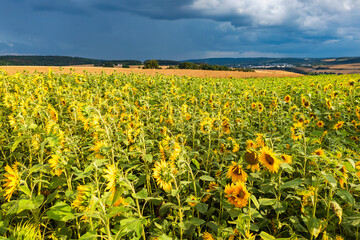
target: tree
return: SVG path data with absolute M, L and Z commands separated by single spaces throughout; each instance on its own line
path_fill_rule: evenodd
M 158 69 L 160 68 L 158 62 L 159 61 L 153 60 L 149 60 L 144 63 L 144 67 L 142 68 L 147 69 Z

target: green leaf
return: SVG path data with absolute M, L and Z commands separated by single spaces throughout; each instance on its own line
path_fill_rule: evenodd
M 112 208 L 110 212 L 110 214 L 109 212 L 106 216 L 109 218 L 110 218 L 120 213 L 122 213 L 128 211 L 129 209 L 123 206 L 118 206 L 113 208 Z
M 324 176 L 331 186 L 331 187 L 335 188 L 337 186 L 337 182 L 335 178 L 334 178 L 332 174 L 324 173 L 326 172 L 322 172 L 320 173 Z
M 49 203 L 55 199 L 58 193 L 58 190 L 55 190 L 55 191 L 47 196 L 46 203 Z
M 238 217 L 242 212 L 239 208 L 232 207 L 234 208 L 230 209 L 229 214 L 232 219 L 234 219 Z
M 261 206 L 265 206 L 274 205 L 276 203 L 276 199 L 261 198 L 260 200 L 259 198 L 259 202 Z
M 171 209 L 173 209 L 177 207 L 175 204 L 169 202 L 164 204 L 160 207 L 159 212 L 160 216 L 162 216 L 162 217 Z
M 44 196 L 42 195 L 40 195 L 36 197 L 31 199 L 23 199 L 19 200 L 18 205 L 17 213 L 19 213 L 24 210 L 32 210 L 37 208 L 40 207 L 44 200 Z
M 200 178 L 201 180 L 206 181 L 215 182 L 215 179 L 210 176 L 206 175 L 202 175 Z
M 285 183 L 280 186 L 280 190 L 282 190 L 288 188 L 298 188 L 299 185 L 303 183 L 304 182 L 300 179 L 296 179 L 289 181 Z
M 120 223 L 123 227 L 124 225 L 128 231 L 135 231 L 135 232 L 139 237 L 141 234 L 142 228 L 142 224 L 141 219 L 137 218 L 126 218 L 122 220 L 121 219 Z
M 260 237 L 264 240 L 275 240 L 276 238 L 269 234 L 263 231 L 260 233 Z
M 31 197 L 31 192 L 26 183 L 25 181 L 25 184 L 20 186 L 19 185 L 19 189 L 29 197 Z
M 347 158 L 347 160 L 346 158 L 347 162 L 344 161 L 343 163 L 347 171 L 351 172 L 355 172 L 356 170 L 355 162 L 351 159 Z
M 251 195 L 250 197 L 256 208 L 259 209 L 260 207 L 260 205 L 258 201 L 255 196 L 256 195 Z
M 65 222 L 75 218 L 75 215 L 74 215 L 71 207 L 65 203 L 63 202 L 57 202 L 57 203 L 49 209 L 46 213 L 49 218 L 58 221 L 63 221 Z
M 163 234 L 157 239 L 162 240 L 171 240 L 174 239 L 170 237 L 165 234 Z
M 307 221 L 307 227 L 310 234 L 316 238 L 317 238 L 321 231 L 321 221 L 316 218 L 312 217 Z
M 198 170 L 200 169 L 200 165 L 198 161 L 196 159 L 192 159 L 192 163 L 195 165 Z
M 273 208 L 276 212 L 280 214 L 285 212 L 287 208 L 288 205 L 287 202 L 283 201 L 279 202 L 278 200 L 273 206 Z
M 344 217 L 344 221 L 343 219 L 342 224 L 350 225 L 354 227 L 360 227 L 360 214 L 356 214 L 358 215 L 348 216 L 350 217 Z
M 197 218 L 193 217 L 195 218 L 191 218 L 190 221 L 193 225 L 198 226 L 199 226 L 205 223 L 206 221 L 202 219 Z
M 143 189 L 139 192 L 131 195 L 134 196 L 132 197 L 139 199 L 146 199 L 148 196 L 147 188 L 146 190 L 145 188 Z
M 28 137 L 24 136 L 20 136 L 22 137 L 17 138 L 13 144 L 10 150 L 11 152 L 15 152 L 14 151 L 20 143 L 26 139 Z
M 42 164 L 38 164 L 34 165 L 29 171 L 29 174 L 31 174 L 39 171 L 44 168 L 44 165 Z
M 66 178 L 64 178 L 54 177 L 51 181 L 49 187 L 49 189 L 54 189 L 64 185 L 66 182 Z
M 150 163 L 152 163 L 153 159 L 153 156 L 150 154 L 146 154 L 144 157 L 144 159 Z
M 178 190 L 172 189 L 170 193 L 171 196 L 174 197 L 175 197 L 179 194 L 180 190 Z
M 219 227 L 216 222 L 212 221 L 211 222 L 207 222 L 206 225 L 207 226 L 211 228 L 214 232 L 217 232 L 219 228 Z
M 85 233 L 87 234 L 82 235 L 79 239 L 80 240 L 95 240 L 97 239 L 97 235 L 93 233 L 89 232 Z
M 352 205 L 356 204 L 355 203 L 355 201 L 353 197 L 348 191 L 344 189 L 341 189 L 337 191 L 336 194 L 337 195 L 343 199 L 348 202 Z
M 206 213 L 208 209 L 208 205 L 204 203 L 197 203 L 195 206 L 195 207 L 199 212 L 204 214 L 205 213 Z

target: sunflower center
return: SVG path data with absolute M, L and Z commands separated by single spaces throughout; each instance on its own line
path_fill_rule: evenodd
M 160 174 L 159 174 L 162 181 L 167 182 L 171 182 L 172 178 L 171 173 L 171 169 L 166 168 L 162 168 L 160 171 Z
M 273 157 L 268 154 L 266 154 L 265 157 L 266 163 L 267 161 L 269 165 L 273 165 L 274 164 L 274 160 Z
M 253 152 L 247 152 L 244 154 L 244 158 L 247 163 L 251 165 L 256 165 L 258 162 L 258 160 L 255 153 Z
M 241 175 L 242 171 L 242 170 L 239 166 L 235 166 L 233 169 L 233 173 L 237 175 Z
M 245 192 L 241 190 L 242 191 L 239 191 L 237 195 L 236 196 L 236 197 L 241 199 L 245 196 Z

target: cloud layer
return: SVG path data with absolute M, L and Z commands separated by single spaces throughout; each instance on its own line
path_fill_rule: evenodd
M 326 56 L 359 55 L 360 40 L 360 0 L 241 0 L 131 0 L 66 0 L 60 1 L 36 0 L 21 0 L 17 1 L 5 0 L 3 6 L 0 10 L 0 53 L 79 55 L 88 57 L 107 58 L 134 58 L 145 59 L 155 57 L 179 59 L 190 57 L 223 56 L 302 56 Z

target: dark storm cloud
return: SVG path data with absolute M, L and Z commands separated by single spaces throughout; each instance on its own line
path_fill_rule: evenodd
M 37 0 L 4 0 L 0 9 L 0 54 L 52 54 L 111 59 L 128 58 L 136 59 L 163 58 L 181 59 L 217 56 L 245 57 L 250 56 L 331 56 L 360 55 L 360 27 L 359 0 L 249 0 L 152 0 L 65 0 L 59 1 Z

